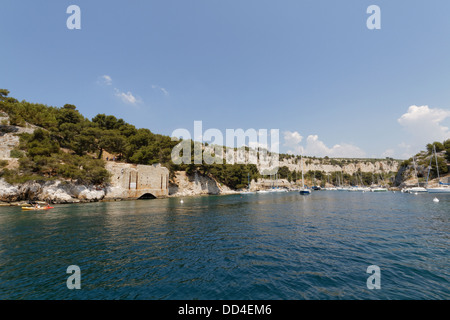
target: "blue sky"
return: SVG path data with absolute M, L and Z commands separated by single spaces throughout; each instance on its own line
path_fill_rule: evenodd
M 446 0 L 423 1 L 305 0 L 248 0 L 80 1 L 43 1 L 3 0 L 0 13 L 0 29 L 1 49 L 0 88 L 7 88 L 17 99 L 57 106 L 73 103 L 89 119 L 99 113 L 113 114 L 139 127 L 148 128 L 154 132 L 169 135 L 178 127 L 193 130 L 194 120 L 203 120 L 203 129 L 280 129 L 280 151 L 320 156 L 385 157 L 405 158 L 423 149 L 426 143 L 450 137 L 450 2 Z M 374 4 L 381 8 L 381 30 L 370 30 L 366 27 L 367 7 Z M 66 27 L 67 7 L 73 4 L 81 8 L 81 30 L 70 30 Z

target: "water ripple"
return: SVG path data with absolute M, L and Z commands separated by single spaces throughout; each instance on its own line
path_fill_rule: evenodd
M 46 214 L 23 213 L 15 208 L 0 208 L 0 299 L 279 299 L 450 299 L 450 265 L 449 261 L 450 201 L 442 200 L 437 208 L 428 195 L 413 197 L 401 194 L 346 193 L 338 192 L 315 192 L 309 197 L 302 197 L 295 193 L 237 196 L 187 198 L 182 205 L 175 199 L 75 205 L 61 205 Z M 367 290 L 367 267 L 374 264 L 380 266 L 382 273 L 382 290 Z M 82 273 L 82 290 L 68 290 L 66 268 L 73 264 L 80 266 Z

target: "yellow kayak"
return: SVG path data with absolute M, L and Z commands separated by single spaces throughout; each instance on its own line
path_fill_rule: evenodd
M 22 207 L 22 210 L 34 211 L 34 210 L 38 211 L 36 210 L 47 210 L 55 208 L 53 207 L 37 207 L 39 208 L 31 207 Z

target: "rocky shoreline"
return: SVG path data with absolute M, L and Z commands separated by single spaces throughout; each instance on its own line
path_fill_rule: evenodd
M 42 182 L 34 181 L 30 181 L 20 185 L 12 185 L 0 178 L 0 202 L 4 205 L 21 205 L 30 201 L 39 201 L 56 204 L 67 203 L 93 202 L 103 200 L 106 194 L 105 189 L 101 189 L 91 186 L 78 185 L 73 183 L 58 180 Z
M 58 180 L 48 181 L 31 181 L 18 185 L 14 185 L 7 183 L 4 179 L 0 178 L 0 206 L 22 206 L 27 204 L 31 201 L 36 202 L 42 202 L 56 204 L 64 204 L 83 203 L 105 201 L 114 201 L 131 200 L 131 199 L 116 196 L 121 193 L 117 186 L 98 187 L 82 185 L 71 182 Z M 222 185 L 210 177 L 200 176 L 196 175 L 192 177 L 187 176 L 184 172 L 177 172 L 175 182 L 175 184 L 170 184 L 168 197 L 184 197 L 204 195 L 214 195 L 235 194 L 238 192 Z

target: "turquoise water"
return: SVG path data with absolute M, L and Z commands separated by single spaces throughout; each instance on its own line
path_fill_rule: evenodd
M 20 208 L 0 207 L 0 299 L 252 299 L 284 300 L 301 299 L 450 299 L 450 195 L 438 195 L 440 202 L 434 203 L 432 194 L 415 195 L 396 193 L 365 193 L 318 191 L 309 196 L 302 196 L 295 192 L 266 194 L 196 197 L 180 199 L 168 199 L 60 205 L 48 212 L 21 212 Z M 68 290 L 66 268 L 75 264 L 81 268 L 81 290 Z M 366 282 L 369 275 L 366 271 L 369 265 L 378 265 L 381 271 L 381 290 L 368 290 Z

